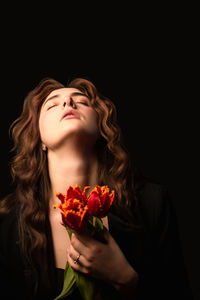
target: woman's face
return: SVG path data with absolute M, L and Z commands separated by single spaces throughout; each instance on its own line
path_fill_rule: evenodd
M 63 143 L 68 137 L 72 137 L 74 136 L 79 137 L 84 141 L 85 140 L 93 144 L 95 143 L 99 135 L 98 127 L 97 122 L 97 114 L 90 104 L 90 101 L 87 96 L 83 94 L 80 90 L 73 88 L 61 88 L 53 91 L 49 94 L 42 105 L 40 113 L 39 122 L 39 127 L 41 139 L 42 143 L 46 145 L 48 149 L 57 147 Z

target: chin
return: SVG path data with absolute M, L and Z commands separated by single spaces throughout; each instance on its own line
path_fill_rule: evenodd
M 83 131 L 84 129 L 82 125 L 82 123 L 81 125 L 79 121 L 78 123 L 76 119 L 72 119 L 74 120 L 70 120 L 70 122 L 66 124 L 65 125 L 61 130 L 64 134 L 69 134 L 69 135 L 73 133 L 78 133 L 79 131 Z

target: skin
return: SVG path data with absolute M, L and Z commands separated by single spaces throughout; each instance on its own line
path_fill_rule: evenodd
M 138 274 L 127 261 L 123 253 L 108 231 L 109 227 L 107 216 L 102 220 L 105 227 L 104 234 L 107 244 L 97 241 L 85 233 L 80 233 L 74 232 L 70 241 L 67 231 L 61 224 L 61 215 L 59 210 L 52 209 L 52 205 L 59 203 L 59 199 L 55 196 L 55 192 L 65 193 L 68 186 L 77 184 L 83 187 L 88 185 L 92 188 L 88 192 L 98 183 L 97 173 L 98 163 L 94 146 L 99 136 L 97 121 L 97 115 L 94 109 L 90 105 L 89 99 L 83 95 L 74 95 L 73 93 L 81 92 L 73 88 L 63 88 L 54 91 L 49 94 L 41 108 L 39 123 L 40 134 L 42 143 L 41 147 L 45 145 L 47 149 L 48 167 L 52 190 L 52 194 L 50 200 L 50 208 L 49 219 L 50 219 L 56 266 L 64 269 L 67 261 L 71 267 L 78 271 L 96 278 L 104 280 L 110 283 L 121 293 L 127 296 L 133 294 L 138 281 Z M 78 118 L 60 119 L 64 112 L 71 109 L 75 110 L 78 114 Z M 79 263 L 74 265 L 74 261 L 80 253 Z

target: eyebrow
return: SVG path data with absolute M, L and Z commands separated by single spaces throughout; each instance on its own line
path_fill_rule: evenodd
M 85 94 L 81 92 L 72 92 L 70 95 L 70 97 L 77 96 L 84 96 L 88 98 L 89 97 Z M 49 101 L 55 98 L 61 97 L 60 96 L 60 94 L 56 94 L 46 99 L 43 105 L 44 105 Z

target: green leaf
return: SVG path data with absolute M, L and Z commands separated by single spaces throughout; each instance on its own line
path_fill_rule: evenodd
M 64 274 L 64 279 L 63 288 L 61 292 L 54 300 L 60 299 L 69 295 L 75 290 L 76 286 L 76 280 L 75 271 L 70 267 L 68 263 L 67 263 Z
M 79 272 L 74 272 L 74 274 L 76 278 L 76 283 L 79 290 L 84 300 L 93 300 L 94 296 L 95 288 L 95 283 L 93 279 L 88 277 L 83 274 Z
M 103 230 L 103 224 L 101 219 L 97 217 L 95 217 L 95 228 L 99 231 Z
M 94 228 L 92 220 L 88 220 L 90 221 L 88 222 L 86 227 L 84 228 L 85 232 L 92 236 L 94 235 L 95 231 L 95 226 Z
M 68 232 L 68 234 L 71 240 L 71 238 L 72 232 L 67 226 L 66 229 Z

